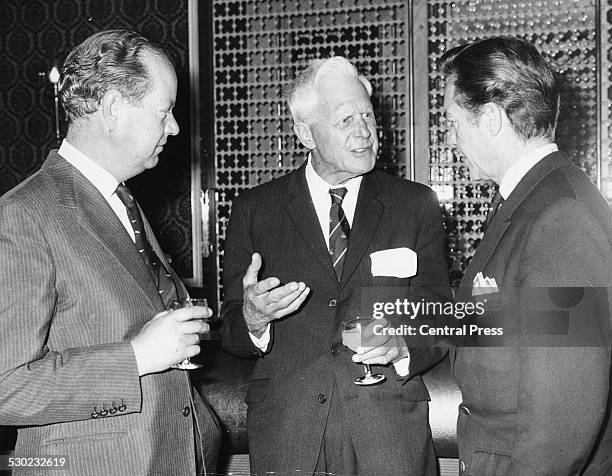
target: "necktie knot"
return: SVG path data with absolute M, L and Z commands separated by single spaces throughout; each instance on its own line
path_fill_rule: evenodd
M 135 202 L 130 190 L 121 182 L 117 187 L 115 193 L 127 208 L 130 208 L 134 206 Z
M 498 189 L 495 194 L 490 204 L 483 229 L 483 233 L 488 229 L 500 205 L 505 201 Z
M 504 198 L 498 190 L 495 194 L 491 202 L 490 209 L 493 210 L 493 213 L 496 213 L 500 205 L 504 202 Z
M 341 205 L 344 198 L 347 192 L 347 190 L 344 186 L 340 188 L 330 189 L 329 192 L 331 196 L 332 204 L 333 205 Z

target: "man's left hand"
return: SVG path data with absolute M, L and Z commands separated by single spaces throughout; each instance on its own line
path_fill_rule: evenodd
M 359 347 L 357 353 L 352 356 L 352 360 L 357 363 L 361 363 L 371 365 L 385 365 L 391 363 L 395 363 L 404 358 L 409 357 L 409 350 L 404 340 L 399 336 L 392 336 L 389 340 L 380 346 L 376 347 Z

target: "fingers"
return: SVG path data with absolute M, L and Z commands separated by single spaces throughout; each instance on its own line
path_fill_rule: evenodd
M 270 277 L 251 285 L 251 289 L 254 295 L 262 295 L 278 287 L 280 283 L 279 279 L 275 277 Z M 297 284 L 295 283 L 288 283 L 291 284 Z M 284 288 L 289 285 L 285 285 Z
M 268 303 L 276 305 L 278 309 L 282 309 L 288 306 L 305 290 L 306 286 L 303 282 L 298 283 L 293 282 L 277 288 L 269 292 L 266 298 Z
M 274 319 L 278 319 L 287 315 L 297 310 L 305 300 L 311 290 L 303 283 L 289 283 L 268 293 L 262 299 L 262 308 L 264 313 Z
M 295 291 L 299 293 L 292 301 L 289 305 L 286 306 L 282 312 L 284 316 L 292 313 L 298 310 L 299 308 L 305 300 L 308 295 L 310 291 L 310 288 L 305 286 L 301 291 Z M 302 284 L 304 283 L 299 283 Z
M 377 348 L 358 347 L 358 353 L 352 356 L 352 360 L 357 363 L 385 365 L 398 357 L 399 353 L 395 347 L 390 347 L 386 344 Z
M 400 339 L 395 338 L 378 347 L 359 347 L 357 353 L 351 357 L 354 362 L 372 365 L 385 365 L 389 363 L 394 362 L 404 357 L 408 357 L 408 350 L 404 341 Z
M 209 332 L 210 326 L 201 319 L 193 319 L 193 320 L 182 322 L 180 325 L 181 332 L 185 334 L 200 334 L 204 333 Z
M 176 321 L 188 321 L 192 320 L 197 319 L 201 320 L 212 316 L 212 312 L 210 308 L 206 307 L 198 306 L 194 306 L 179 309 L 158 314 L 157 316 L 162 317 L 164 313 L 170 318 Z
M 257 283 L 258 274 L 262 264 L 261 254 L 257 253 L 253 253 L 252 257 L 251 262 L 243 278 L 243 286 L 245 287 L 253 285 Z
M 199 345 L 191 345 L 185 348 L 185 356 L 181 361 L 185 359 L 185 358 L 189 358 L 193 357 L 197 355 L 201 352 L 201 349 Z

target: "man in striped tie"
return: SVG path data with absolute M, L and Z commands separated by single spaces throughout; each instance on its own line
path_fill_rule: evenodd
M 199 394 L 192 388 L 187 373 L 170 367 L 199 352 L 197 334 L 209 328 L 202 320 L 212 312 L 203 306 L 167 311 L 172 299 L 186 297 L 186 290 L 162 252 L 149 225 L 124 181 L 156 166 L 166 140 L 180 131 L 172 112 L 177 92 L 177 77 L 165 50 L 132 31 L 113 30 L 98 32 L 73 49 L 64 63 L 60 88 L 62 104 L 69 119 L 68 134 L 59 150 L 52 150 L 40 170 L 0 199 L 0 383 L 0 425 L 19 426 L 15 456 L 22 458 L 65 458 L 59 475 L 191 475 L 214 469 L 220 440 L 218 424 Z M 37 472 L 38 468 L 16 468 L 16 474 Z
M 247 392 L 249 445 L 252 473 L 301 471 L 340 474 L 435 474 L 436 465 L 428 422 L 428 394 L 419 374 L 440 360 L 441 354 L 426 348 L 409 348 L 399 335 L 374 348 L 363 348 L 355 355 L 340 343 L 341 321 L 369 311 L 360 305 L 364 293 L 372 287 L 393 287 L 428 297 L 433 289 L 448 286 L 444 253 L 444 235 L 436 195 L 427 187 L 374 170 L 378 150 L 378 132 L 370 97 L 373 87 L 344 57 L 312 61 L 289 86 L 286 95 L 296 134 L 309 156 L 300 168 L 279 179 L 242 193 L 234 203 L 226 240 L 224 267 L 223 344 L 233 353 L 259 359 Z M 363 371 L 358 362 L 374 364 L 387 381 L 372 387 L 359 387 L 353 382 Z M 407 260 L 397 264 L 407 272 L 374 271 L 374 255 L 397 252 Z M 418 270 L 408 272 L 413 254 L 419 261 Z

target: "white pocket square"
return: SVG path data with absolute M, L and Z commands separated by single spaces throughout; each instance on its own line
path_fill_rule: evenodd
M 473 282 L 472 295 L 473 296 L 488 294 L 499 292 L 495 278 L 484 277 L 481 271 L 474 278 Z
M 381 250 L 370 254 L 371 262 L 371 271 L 373 276 L 389 276 L 401 278 L 411 277 L 417 274 L 417 254 L 412 249 L 405 247 L 399 248 Z

